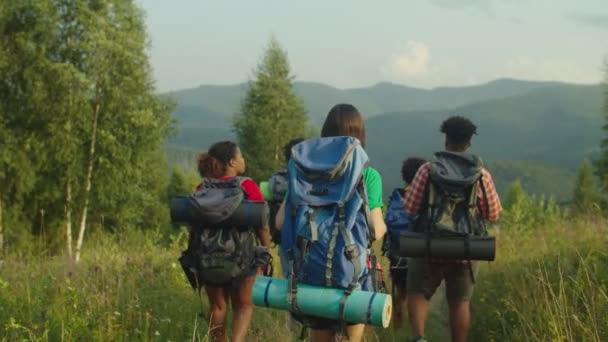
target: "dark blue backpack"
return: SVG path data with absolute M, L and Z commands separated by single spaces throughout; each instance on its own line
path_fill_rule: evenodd
M 406 231 L 412 231 L 412 227 L 416 217 L 413 218 L 406 212 L 404 204 L 405 189 L 399 188 L 393 189 L 393 191 L 389 199 L 386 210 L 385 221 L 387 228 L 387 234 L 383 246 L 383 251 L 385 255 L 392 256 L 392 251 L 396 250 L 400 233 Z
M 296 310 L 295 295 L 298 283 L 351 290 L 364 287 L 369 273 L 366 263 L 373 230 L 368 223 L 368 207 L 363 172 L 368 164 L 368 157 L 358 139 L 350 137 L 327 137 L 306 140 L 294 146 L 292 150 L 292 157 L 288 165 L 289 191 L 286 203 L 285 220 L 282 230 L 281 248 L 289 260 L 290 301 Z

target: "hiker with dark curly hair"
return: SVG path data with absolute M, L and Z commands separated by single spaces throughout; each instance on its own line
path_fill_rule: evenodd
M 221 284 L 204 284 L 210 305 L 210 334 L 213 341 L 226 341 L 226 323 L 229 303 L 232 302 L 233 313 L 232 330 L 232 341 L 245 341 L 248 328 L 253 314 L 252 293 L 253 286 L 258 269 L 257 265 L 248 260 L 243 260 L 247 266 L 243 271 L 228 282 Z M 234 186 L 242 188 L 246 199 L 250 201 L 263 201 L 263 196 L 258 186 L 252 179 L 240 176 L 245 172 L 245 161 L 237 144 L 230 141 L 222 141 L 212 145 L 206 153 L 201 153 L 198 157 L 198 170 L 204 181 L 197 186 L 197 190 L 207 187 L 227 187 Z M 247 252 L 255 248 L 258 238 L 265 247 L 270 246 L 271 239 L 268 227 L 263 227 L 254 231 L 249 230 L 237 232 L 241 255 L 250 256 L 254 254 Z
M 468 233 L 475 231 L 472 227 L 485 233 L 484 221 L 496 221 L 501 216 L 502 208 L 491 174 L 483 166 L 480 158 L 467 152 L 471 144 L 471 137 L 477 133 L 477 128 L 469 119 L 459 116 L 453 116 L 444 121 L 441 126 L 441 132 L 445 134 L 445 151 L 435 153 L 433 160 L 422 165 L 418 170 L 405 197 L 405 208 L 410 216 L 420 216 L 415 225 L 423 226 L 430 223 L 426 218 L 436 214 L 429 214 L 441 201 L 434 202 L 428 198 L 441 196 L 439 190 L 446 191 L 457 184 L 465 184 L 460 191 L 468 192 L 468 198 L 451 207 L 451 213 L 445 205 L 441 218 L 449 217 L 453 221 L 457 213 L 467 213 Z M 427 317 L 430 299 L 442 281 L 445 281 L 452 341 L 461 342 L 465 341 L 470 327 L 470 300 L 473 293 L 474 279 L 478 269 L 478 262 L 459 260 L 434 260 L 411 258 L 408 261 L 409 268 L 407 282 L 409 318 L 416 341 L 424 341 L 425 323 Z M 446 181 L 446 186 L 440 187 L 442 181 Z M 445 197 L 444 201 L 454 199 Z M 470 211 L 474 213 L 469 217 Z

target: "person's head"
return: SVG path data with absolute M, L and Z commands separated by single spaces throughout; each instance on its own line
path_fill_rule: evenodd
M 284 157 L 286 162 L 290 160 L 288 159 L 291 159 L 291 153 L 292 147 L 306 139 L 300 138 L 296 138 L 291 140 L 284 146 Z
M 465 152 L 470 147 L 472 136 L 477 133 L 477 127 L 467 118 L 460 116 L 452 116 L 442 123 L 440 131 L 446 135 L 445 142 L 445 149 L 454 152 Z
M 207 152 L 202 153 L 198 155 L 198 170 L 201 177 L 216 178 L 227 176 L 234 176 L 239 175 L 245 172 L 245 161 L 237 144 L 231 141 L 221 141 L 212 145 Z
M 348 104 L 337 104 L 329 112 L 323 125 L 321 132 L 321 137 L 348 136 L 358 138 L 362 145 L 365 146 L 366 139 L 365 126 L 361 113 L 352 105 Z
M 427 160 L 421 158 L 415 157 L 410 157 L 403 161 L 401 171 L 402 179 L 406 184 L 410 184 L 415 176 L 418 170 Z

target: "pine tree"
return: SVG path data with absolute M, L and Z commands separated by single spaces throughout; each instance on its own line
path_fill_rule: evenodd
M 293 76 L 291 76 L 287 55 L 276 39 L 272 38 L 265 51 L 264 55 L 255 72 L 255 80 L 251 82 L 241 106 L 240 112 L 235 115 L 233 126 L 237 136 L 239 145 L 245 157 L 247 166 L 247 173 L 256 180 L 267 179 L 277 169 L 285 163 L 282 151 L 285 144 L 293 138 L 304 137 L 309 133 L 307 114 L 302 100 L 296 96 L 293 87 Z
M 601 192 L 604 197 L 607 195 L 608 191 L 608 138 L 604 138 L 602 141 L 600 146 L 601 150 L 601 154 L 598 160 L 595 161 L 595 167 L 596 171 L 595 173 L 598 178 L 601 189 Z M 604 131 L 608 132 L 608 62 L 606 62 L 605 67 L 605 73 L 604 80 L 603 84 L 605 97 L 604 98 L 604 117 L 606 121 L 603 127 Z
M 588 160 L 584 160 L 579 170 L 573 197 L 573 212 L 578 214 L 583 213 L 588 213 L 599 206 L 599 196 L 596 189 L 592 166 Z

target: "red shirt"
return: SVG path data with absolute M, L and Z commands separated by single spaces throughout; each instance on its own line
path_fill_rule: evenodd
M 261 191 L 257 184 L 251 178 L 246 178 L 240 183 L 243 189 L 247 196 L 247 199 L 251 201 L 258 201 L 262 202 L 264 199 Z M 234 176 L 226 176 L 218 178 L 220 180 L 228 180 L 234 178 Z M 196 190 L 198 190 L 202 187 L 202 183 L 196 186 Z
M 492 178 L 489 172 L 483 167 L 481 171 L 483 184 L 485 188 L 487 197 L 487 204 L 486 199 L 483 195 L 481 187 L 478 187 L 479 204 L 481 208 L 482 215 L 489 221 L 497 221 L 502 212 L 502 207 Z M 414 216 L 418 214 L 424 198 L 424 191 L 429 175 L 430 163 L 428 162 L 420 167 L 408 189 L 404 200 L 406 210 L 409 215 Z M 489 216 L 486 209 L 489 204 Z

